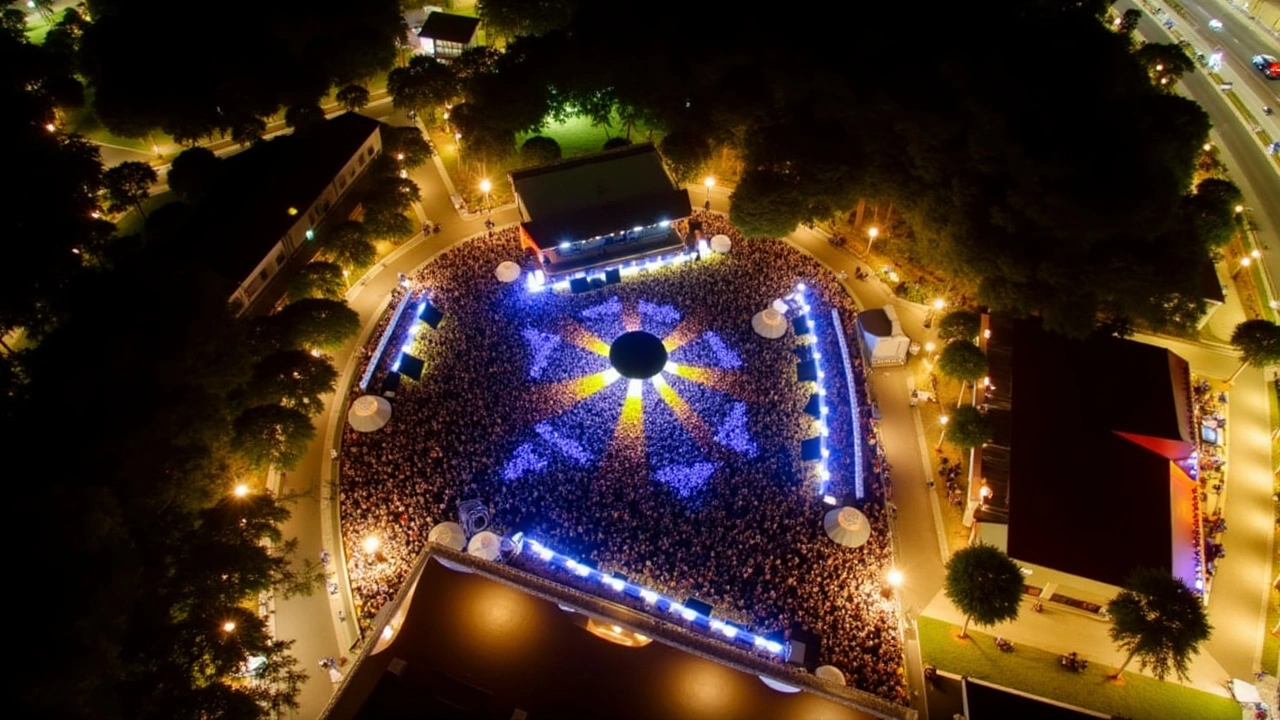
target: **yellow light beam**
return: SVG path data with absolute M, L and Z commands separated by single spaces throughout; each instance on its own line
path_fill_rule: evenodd
M 652 377 L 652 382 L 662 400 L 669 406 L 679 422 L 687 429 L 696 442 L 705 449 L 713 446 L 714 436 L 711 430 L 702 419 L 678 393 L 675 389 L 671 387 L 661 375 Z
M 602 372 L 578 378 L 534 386 L 531 390 L 535 395 L 532 405 L 540 410 L 537 422 L 559 416 L 574 406 L 609 386 L 619 378 L 617 371 L 611 368 Z
M 679 322 L 675 328 L 662 339 L 662 343 L 668 352 L 673 352 L 680 347 L 694 339 L 700 334 L 701 328 L 699 324 L 686 317 Z
M 567 320 L 560 332 L 561 336 L 568 341 L 585 349 L 605 357 L 609 356 L 609 345 L 603 340 L 582 325 L 572 320 Z
M 645 443 L 643 419 L 643 381 L 631 380 L 613 436 L 606 451 L 605 458 L 607 464 L 630 470 L 637 477 L 644 474 L 644 468 L 638 466 L 643 464 L 645 456 Z
M 713 388 L 724 389 L 729 383 L 731 373 L 720 370 L 681 364 L 676 364 L 673 371 L 675 375 Z

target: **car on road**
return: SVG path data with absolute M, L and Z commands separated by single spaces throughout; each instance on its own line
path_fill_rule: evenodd
M 1254 66 L 1266 77 L 1270 79 L 1280 79 L 1280 62 L 1273 56 L 1261 54 L 1253 56 L 1251 61 Z
M 1208 27 L 1215 31 L 1221 31 L 1223 28 L 1223 24 L 1220 20 L 1214 19 L 1208 20 Z

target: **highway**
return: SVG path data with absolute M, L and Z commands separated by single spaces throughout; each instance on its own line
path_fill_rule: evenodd
M 1213 125 L 1212 139 L 1221 149 L 1232 180 L 1240 187 L 1253 220 L 1258 227 L 1258 238 L 1265 250 L 1264 259 L 1273 283 L 1280 280 L 1280 172 L 1250 130 L 1235 113 L 1230 103 L 1207 75 L 1199 71 L 1182 76 L 1177 90 L 1201 105 L 1209 116 Z M 1244 25 L 1244 21 L 1229 11 L 1216 16 L 1224 22 L 1224 30 L 1216 33 L 1205 26 L 1201 30 L 1223 40 L 1224 53 L 1229 55 L 1227 62 L 1234 62 L 1227 48 L 1232 46 L 1242 53 L 1249 46 L 1245 40 L 1236 41 L 1237 35 L 1256 42 L 1256 33 Z M 1160 23 L 1145 11 L 1138 27 L 1138 35 L 1151 42 L 1171 42 L 1175 41 Z M 1280 82 L 1265 80 L 1248 62 L 1249 54 L 1243 60 L 1247 73 L 1243 76 L 1271 91 L 1273 99 Z M 1121 0 L 1113 7 L 1121 13 L 1130 8 L 1143 9 L 1133 0 Z M 1189 31 L 1189 23 L 1182 21 L 1176 27 Z M 1274 106 L 1280 113 L 1280 100 Z

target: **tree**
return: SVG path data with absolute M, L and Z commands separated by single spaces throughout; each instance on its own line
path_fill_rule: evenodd
M 187 202 L 194 205 L 202 201 L 214 185 L 221 169 L 221 160 L 210 150 L 204 147 L 199 146 L 185 149 L 174 158 L 167 176 L 168 186 Z
M 711 147 L 705 138 L 691 131 L 677 130 L 666 135 L 658 146 L 660 151 L 677 182 L 688 183 L 697 178 L 711 158 Z
M 373 263 L 376 258 L 376 248 L 366 238 L 363 224 L 353 220 L 346 220 L 321 231 L 318 239 L 322 251 L 335 262 L 345 267 L 348 271 L 365 267 Z
M 506 123 L 501 115 L 489 112 L 484 108 L 471 102 L 456 105 L 451 112 L 451 120 L 461 136 L 460 146 L 463 156 L 481 162 L 498 164 L 512 155 L 515 148 L 515 135 L 519 130 Z
M 520 0 L 479 0 L 476 5 L 477 12 L 484 23 L 486 30 L 494 36 L 510 39 L 520 36 L 541 35 L 569 24 L 577 5 L 577 0 L 538 0 L 531 2 Z
M 358 314 L 341 301 L 322 299 L 304 299 L 289 303 L 269 318 L 268 325 L 274 328 L 279 347 L 287 349 L 335 349 L 359 331 L 360 323 Z
M 157 173 L 148 163 L 137 161 L 126 161 L 107 170 L 103 176 L 103 184 L 108 198 L 107 211 L 111 213 L 119 213 L 131 208 L 135 208 L 144 219 L 146 215 L 141 202 L 149 197 L 150 188 L 158 181 Z
M 1199 652 L 1199 647 L 1211 637 L 1212 629 L 1203 600 L 1180 580 L 1163 571 L 1141 569 L 1134 572 L 1123 590 L 1108 603 L 1108 612 L 1112 619 L 1109 635 L 1121 650 L 1128 653 L 1123 663 L 1112 677 L 1119 678 L 1130 662 L 1137 656 L 1142 669 L 1150 667 L 1157 678 L 1164 680 L 1171 671 L 1185 682 L 1191 658 Z
M 398 173 L 374 173 L 372 181 L 363 198 L 363 206 L 368 217 L 406 211 L 411 207 L 412 203 L 421 199 L 420 190 L 415 182 L 407 178 L 401 178 Z M 387 159 L 390 165 L 395 162 Z
M 325 112 L 317 103 L 305 103 L 307 104 L 292 105 L 287 108 L 283 120 L 288 128 L 301 129 L 321 123 L 325 120 Z
M 731 195 L 730 220 L 747 237 L 783 237 L 791 233 L 805 218 L 806 199 L 792 179 L 780 173 L 768 172 L 746 173 Z
M 963 340 L 972 343 L 979 333 L 981 326 L 981 315 L 975 312 L 967 310 L 955 310 L 946 314 L 938 321 L 937 330 L 938 338 L 945 343 L 955 340 Z
M 1141 11 L 1135 8 L 1131 8 L 1124 11 L 1123 15 L 1118 19 L 1115 27 L 1117 33 L 1130 37 L 1137 28 L 1142 16 Z
M 370 92 L 363 86 L 354 84 L 350 84 L 343 87 L 337 91 L 335 98 L 339 104 L 343 106 L 348 112 L 357 112 L 367 106 L 370 101 Z
M 1173 84 L 1184 74 L 1195 71 L 1195 63 L 1178 44 L 1171 43 L 1145 43 L 1133 52 L 1133 56 L 1147 71 L 1154 86 L 1171 93 Z
M 233 423 L 232 447 L 256 468 L 265 468 L 272 465 L 285 470 L 291 470 L 305 453 L 307 445 L 315 437 L 315 429 L 307 415 L 303 411 L 274 404 L 250 407 L 240 414 Z
M 342 267 L 334 262 L 314 261 L 303 266 L 291 280 L 287 294 L 290 301 L 308 298 L 323 298 L 333 300 L 341 299 L 345 292 L 347 281 Z
M 383 152 L 397 159 L 401 167 L 412 169 L 419 167 L 429 161 L 434 154 L 432 146 L 418 127 L 414 126 L 383 128 Z
M 993 546 L 979 543 L 956 551 L 947 562 L 944 589 L 945 596 L 966 616 L 959 637 L 967 637 L 967 628 L 971 620 L 982 627 L 1017 619 L 1024 585 L 1024 578 L 1018 565 L 1006 554 Z
M 1242 363 L 1229 379 L 1228 383 L 1233 382 L 1247 365 L 1260 368 L 1280 363 L 1280 326 L 1264 319 L 1251 319 L 1238 324 L 1233 331 L 1230 342 L 1240 355 Z
M 1243 200 L 1243 194 L 1233 183 L 1226 179 L 1210 177 L 1202 180 L 1196 185 L 1194 194 L 1186 196 L 1184 200 L 1184 214 L 1191 222 L 1196 234 L 1208 247 L 1216 249 L 1225 246 L 1235 235 L 1238 229 L 1237 221 L 1241 216 L 1234 210 Z
M 986 375 L 988 368 L 986 356 L 973 342 L 956 340 L 946 345 L 938 356 L 938 370 L 941 374 L 961 382 L 960 397 L 956 407 L 962 402 L 965 383 L 974 382 Z
M 26 18 L 26 14 L 21 10 L 12 7 L 8 7 L 0 12 L 0 30 L 15 40 L 23 40 L 27 29 Z
M 408 239 L 417 231 L 418 227 L 413 221 L 400 211 L 386 212 L 366 216 L 363 226 L 365 231 L 368 236 L 398 244 Z
M 231 122 L 231 139 L 243 147 L 260 141 L 267 130 L 266 122 L 261 117 L 253 116 L 243 116 Z
M 983 413 L 973 406 L 960 406 L 952 414 L 945 430 L 947 441 L 959 447 L 966 449 L 980 447 L 991 440 L 993 432 L 990 421 Z
M 415 112 L 430 110 L 430 116 L 434 118 L 434 108 L 446 104 L 455 98 L 460 90 L 455 76 L 448 66 L 433 57 L 425 55 L 416 55 L 411 58 L 406 66 L 391 70 L 387 77 L 387 90 L 391 94 L 394 106 L 398 109 Z
M 315 356 L 305 350 L 285 350 L 266 356 L 254 366 L 253 375 L 247 387 L 248 402 L 254 405 L 277 404 L 302 411 L 308 415 L 314 415 L 323 407 L 320 397 L 333 391 L 337 380 L 337 371 L 329 360 Z
M 520 153 L 522 163 L 526 166 L 540 165 L 560 160 L 562 156 L 562 152 L 558 143 L 552 138 L 544 136 L 532 136 L 522 144 Z

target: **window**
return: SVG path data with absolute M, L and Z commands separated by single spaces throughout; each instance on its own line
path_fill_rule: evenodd
M 367 150 L 366 154 L 370 159 L 374 155 L 375 149 L 372 145 Z
M 259 280 L 264 281 L 264 282 L 270 277 L 269 273 L 267 269 L 264 269 L 259 272 L 258 276 Z
M 360 167 L 361 166 L 362 167 L 366 164 L 366 158 L 363 154 L 358 157 Z
M 354 167 L 352 167 L 349 172 L 347 176 L 351 179 L 354 179 L 358 170 Z
M 338 183 L 340 189 L 344 189 L 347 185 L 347 181 L 345 177 L 340 175 L 337 179 Z
M 286 255 L 283 251 L 275 257 L 276 266 L 279 267 L 284 265 L 286 261 Z

